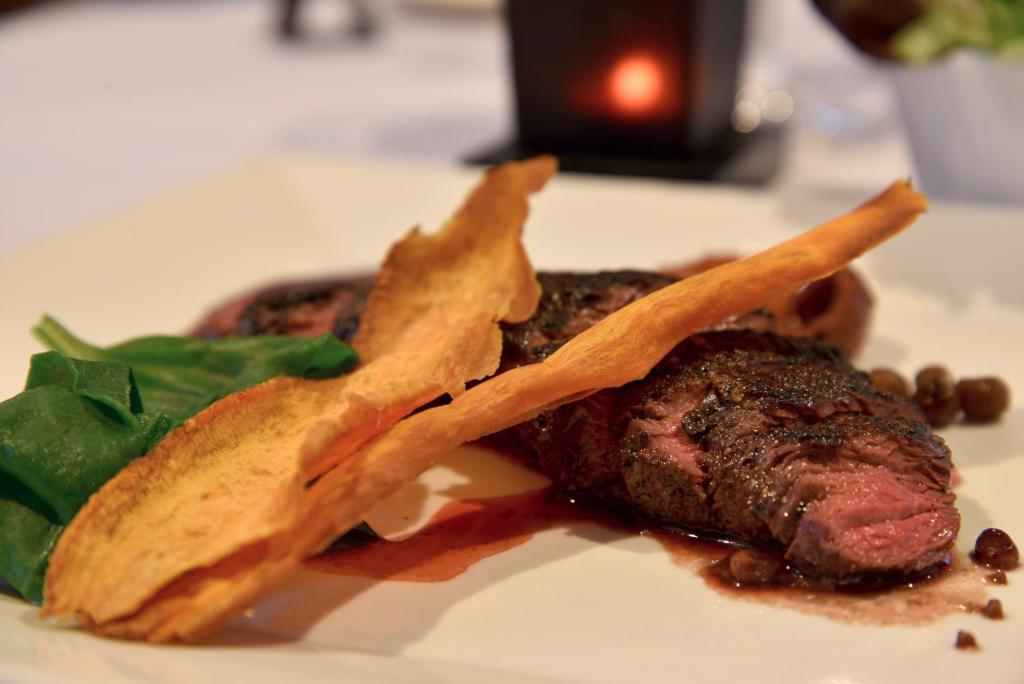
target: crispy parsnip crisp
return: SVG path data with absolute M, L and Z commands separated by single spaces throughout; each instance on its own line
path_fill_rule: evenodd
M 467 382 L 494 373 L 502 352 L 499 321 L 523 321 L 533 313 L 540 291 L 520 240 L 529 194 L 539 190 L 556 171 L 555 159 L 545 157 L 505 165 L 491 171 L 439 233 L 427 236 L 415 229 L 392 248 L 379 273 L 356 344 L 362 363 L 354 373 L 326 382 L 280 377 L 219 401 L 173 432 L 150 453 L 125 468 L 92 497 L 67 528 L 51 558 L 44 591 L 44 614 L 74 618 L 96 632 L 161 641 L 193 637 L 194 630 L 181 621 L 195 616 L 210 587 L 226 578 L 235 592 L 243 586 L 232 581 L 228 569 L 264 567 L 277 551 L 266 540 L 290 534 L 300 522 L 309 482 L 350 455 L 359 446 L 412 411 L 445 393 L 459 395 Z M 183 598 L 173 591 L 182 582 L 198 581 L 195 595 Z

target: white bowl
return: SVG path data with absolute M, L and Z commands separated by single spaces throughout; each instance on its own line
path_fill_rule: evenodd
M 913 154 L 917 177 L 924 190 L 935 198 L 1024 204 L 1024 61 L 999 60 L 978 52 L 961 50 L 938 62 L 920 67 L 904 67 L 890 70 Z

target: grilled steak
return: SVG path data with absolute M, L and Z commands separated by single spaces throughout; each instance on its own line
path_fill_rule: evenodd
M 298 336 L 312 336 L 329 332 L 346 341 L 351 341 L 358 327 L 359 316 L 372 286 L 372 276 L 285 284 L 258 291 L 228 302 L 209 313 L 191 334 L 209 339 L 223 337 L 271 334 Z
M 280 284 L 243 295 L 211 311 L 191 333 L 197 336 L 209 338 L 257 334 L 313 335 L 331 331 L 346 341 L 350 340 L 358 324 L 358 316 L 372 283 L 372 276 Z M 844 269 L 793 294 L 767 303 L 758 315 L 746 318 L 744 325 L 789 335 L 816 337 L 837 348 L 847 358 L 853 357 L 865 339 L 872 307 L 871 297 L 860 278 L 850 269 Z M 640 296 L 682 277 L 688 277 L 736 258 L 731 256 L 713 256 L 659 273 L 635 271 L 621 271 L 591 274 L 539 273 L 546 297 L 554 306 L 546 308 L 545 330 L 557 331 L 563 342 L 601 317 Z M 542 347 L 541 338 L 536 338 L 530 346 Z M 569 325 L 564 324 L 566 318 L 574 318 Z
M 504 340 L 501 370 L 540 361 L 573 337 L 596 323 L 609 314 L 650 293 L 674 282 L 679 278 L 650 272 L 626 270 L 578 274 L 542 272 L 536 274 L 543 291 L 534 317 L 520 324 L 503 324 Z M 742 327 L 762 331 L 776 329 L 776 319 L 767 310 L 758 310 L 744 316 L 724 321 L 721 325 L 725 327 Z
M 565 491 L 579 499 L 673 525 L 699 529 L 783 552 L 793 568 L 823 581 L 839 584 L 890 582 L 924 573 L 943 563 L 958 533 L 959 519 L 949 488 L 951 464 L 947 446 L 926 427 L 916 405 L 875 389 L 833 349 L 811 338 L 780 337 L 777 318 L 765 310 L 728 321 L 685 340 L 644 379 L 550 411 L 509 431 L 532 453 L 537 465 Z M 541 273 L 542 297 L 535 316 L 522 324 L 506 325 L 501 370 L 540 361 L 567 341 L 620 307 L 674 281 L 673 277 L 646 272 L 620 271 L 589 274 Z M 331 331 L 347 340 L 354 333 L 370 281 L 365 279 L 276 288 L 227 305 L 206 320 L 199 332 L 212 336 L 261 333 L 308 334 Z
M 813 340 L 738 329 L 702 332 L 681 343 L 647 378 L 621 388 L 604 390 L 581 401 L 555 409 L 513 429 L 518 439 L 530 448 L 540 466 L 566 492 L 581 500 L 629 510 L 664 523 L 700 529 L 765 547 L 783 549 L 788 562 L 806 574 L 839 584 L 890 582 L 924 573 L 943 563 L 955 539 L 960 520 L 949 491 L 951 457 L 943 441 L 930 433 L 917 409 L 904 399 L 879 392 L 831 349 Z
M 852 358 L 865 342 L 873 304 L 869 291 L 854 270 L 845 268 L 828 277 L 809 284 L 790 295 L 767 302 L 764 306 L 777 320 L 775 332 L 795 336 L 813 336 L 838 349 L 846 359 Z M 714 255 L 699 261 L 668 269 L 664 272 L 682 279 L 736 259 L 736 256 Z

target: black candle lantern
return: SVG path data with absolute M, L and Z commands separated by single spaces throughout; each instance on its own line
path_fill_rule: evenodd
M 517 140 L 514 145 L 490 159 L 542 152 L 558 153 L 567 169 L 687 177 L 712 178 L 745 141 L 730 125 L 746 25 L 746 0 L 506 0 L 516 103 Z

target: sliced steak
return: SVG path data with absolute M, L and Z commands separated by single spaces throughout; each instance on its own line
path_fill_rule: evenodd
M 372 275 L 279 284 L 242 295 L 211 311 L 192 331 L 193 335 L 209 338 L 259 334 L 313 335 L 331 331 L 347 341 L 354 335 L 360 313 L 373 280 Z M 656 289 L 731 260 L 736 257 L 712 257 L 661 273 L 638 271 L 614 271 L 585 274 L 563 273 L 538 273 L 544 291 L 543 320 L 511 327 L 517 347 L 530 356 L 506 361 L 520 363 L 545 357 L 544 346 L 564 342 L 603 316 Z M 768 303 L 764 309 L 740 320 L 742 325 L 784 334 L 814 336 L 839 349 L 847 359 L 860 347 L 867 331 L 872 303 L 866 287 L 849 268 L 791 294 Z
M 522 323 L 503 325 L 504 338 L 501 370 L 542 360 L 576 335 L 590 327 L 611 313 L 650 293 L 677 281 L 675 277 L 643 271 L 624 270 L 586 273 L 539 272 L 537 276 L 542 288 L 542 295 L 534 316 Z M 747 328 L 760 331 L 775 330 L 776 320 L 768 310 L 759 309 L 743 316 L 731 318 L 715 326 L 725 328 Z
M 866 285 L 853 269 L 845 268 L 828 277 L 811 283 L 790 294 L 768 302 L 763 306 L 778 320 L 774 332 L 795 336 L 812 336 L 838 349 L 845 358 L 851 359 L 865 343 L 874 302 Z M 736 255 L 711 255 L 702 260 L 667 269 L 663 272 L 682 278 L 689 277 L 737 259 Z
M 297 336 L 313 336 L 328 332 L 345 341 L 351 341 L 358 327 L 359 317 L 373 283 L 372 275 L 349 278 L 284 284 L 257 291 L 232 300 L 212 311 L 195 327 L 191 334 L 209 339 L 224 337 L 271 334 Z
M 590 327 L 609 314 L 656 290 L 675 282 L 678 278 L 645 271 L 624 270 L 581 274 L 540 272 L 536 275 L 543 291 L 534 316 L 524 323 L 503 325 L 504 336 L 502 369 L 540 361 L 571 338 Z
M 783 551 L 790 565 L 819 579 L 840 584 L 889 582 L 924 573 L 943 563 L 955 540 L 960 520 L 949 491 L 951 462 L 947 446 L 927 428 L 917 407 L 907 400 L 878 391 L 833 349 L 814 339 L 776 336 L 776 318 L 764 311 L 724 322 L 683 342 L 642 381 L 603 391 L 540 416 L 512 429 L 516 439 L 528 447 L 540 468 L 565 491 L 577 499 Z M 506 327 L 502 369 L 540 361 L 576 335 L 617 309 L 671 282 L 670 277 L 631 271 L 588 274 L 540 274 L 543 293 L 536 313 L 528 322 Z
M 926 427 L 916 407 L 906 400 L 874 390 L 864 375 L 843 362 L 835 351 L 814 340 L 741 330 L 718 330 L 694 335 L 674 350 L 647 378 L 621 388 L 606 390 L 513 428 L 519 440 L 530 448 L 542 469 L 564 490 L 579 499 L 636 512 L 660 522 L 693 528 L 784 551 L 786 560 L 801 572 L 838 584 L 889 582 L 919 575 L 943 563 L 956 537 L 960 521 L 949 488 L 951 461 L 947 446 Z
M 827 582 L 849 584 L 899 580 L 929 571 L 944 561 L 958 532 L 959 518 L 950 491 L 950 454 L 944 443 L 927 429 L 917 408 L 910 402 L 874 389 L 865 377 L 843 361 L 835 349 L 813 339 L 778 336 L 778 318 L 765 310 L 724 322 L 683 342 L 643 380 L 599 393 L 543 414 L 509 432 L 530 449 L 539 468 L 576 498 L 673 525 L 699 529 L 781 551 L 793 568 Z M 524 323 L 505 326 L 502 370 L 542 360 L 566 342 L 617 309 L 676 280 L 669 276 L 633 270 L 589 274 L 541 273 L 542 296 L 536 315 Z M 198 331 L 208 336 L 272 333 L 313 334 L 329 331 L 350 340 L 370 284 L 369 278 L 277 287 L 233 302 L 210 316 Z

